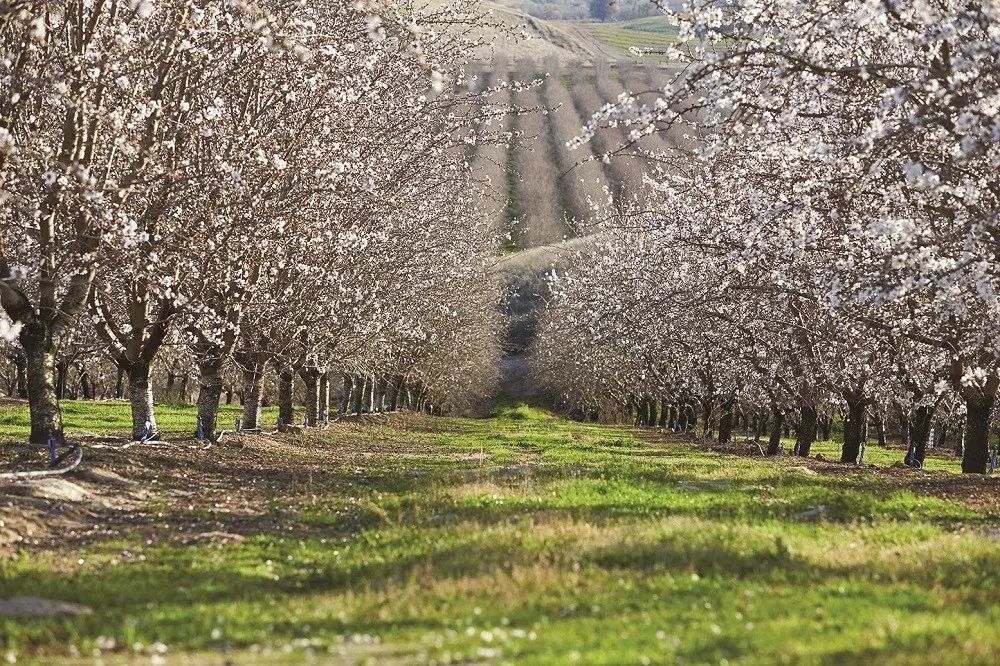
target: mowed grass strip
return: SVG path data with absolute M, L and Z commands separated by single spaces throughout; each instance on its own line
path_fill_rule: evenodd
M 677 27 L 659 19 L 653 18 L 653 20 L 645 19 L 620 23 L 588 23 L 584 24 L 594 37 L 606 45 L 626 52 L 633 48 L 646 49 L 656 52 L 662 51 L 679 42 Z
M 329 456 L 329 474 L 307 487 L 262 485 L 259 500 L 268 519 L 259 530 L 240 524 L 245 539 L 185 542 L 166 533 L 152 540 L 146 530 L 73 548 L 9 552 L 0 576 L 0 598 L 30 594 L 86 604 L 95 614 L 62 619 L 0 619 L 2 644 L 23 663 L 103 651 L 106 662 L 163 649 L 197 662 L 231 650 L 239 660 L 296 661 L 320 656 L 333 661 L 387 663 L 509 662 L 514 663 L 992 663 L 1000 648 L 1000 545 L 989 527 L 998 519 L 957 502 L 915 494 L 872 469 L 812 475 L 790 460 L 773 461 L 717 455 L 680 442 L 643 442 L 630 430 L 564 421 L 533 407 L 506 406 L 489 420 L 414 417 L 315 433 L 301 440 L 303 466 Z M 193 521 L 193 514 L 161 502 L 150 519 L 166 526 Z M 220 476 L 210 493 L 224 493 L 227 480 Z M 291 446 L 286 463 L 296 465 L 296 447 Z M 225 457 L 225 447 L 204 454 Z M 401 452 L 386 454 L 385 441 Z
M 131 430 L 131 414 L 128 401 L 120 400 L 63 400 L 61 404 L 64 429 L 71 438 L 73 434 L 121 435 L 126 437 Z M 157 424 L 161 432 L 168 434 L 188 434 L 196 432 L 197 414 L 192 405 L 176 403 L 162 403 L 155 406 Z M 30 433 L 30 415 L 26 403 L 0 403 L 0 444 L 23 441 Z M 219 415 L 219 428 L 234 428 L 236 419 L 242 415 L 242 407 L 237 404 L 221 404 Z M 278 407 L 265 407 L 262 411 L 262 422 L 266 424 L 276 424 Z

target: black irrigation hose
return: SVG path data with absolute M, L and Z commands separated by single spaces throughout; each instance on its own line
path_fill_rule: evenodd
M 67 466 L 53 469 L 18 472 L 4 472 L 0 473 L 0 479 L 17 481 L 22 480 L 48 478 L 63 475 L 77 468 L 81 462 L 83 457 L 83 447 L 78 443 L 72 444 L 71 448 L 53 461 L 53 465 L 57 465 L 61 463 L 69 457 L 73 456 L 72 460 Z M 30 448 L 47 448 L 35 445 Z

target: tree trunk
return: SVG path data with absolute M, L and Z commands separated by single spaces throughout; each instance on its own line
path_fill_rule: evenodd
M 840 462 L 844 463 L 857 464 L 863 439 L 866 404 L 864 400 L 849 400 L 847 404 L 848 411 L 844 426 L 844 440 L 842 448 L 842 454 Z
M 808 457 L 811 449 L 811 444 L 816 440 L 817 424 L 817 412 L 814 406 L 810 403 L 803 403 L 800 409 L 800 421 L 796 433 L 796 445 L 797 455 L 801 457 Z
M 26 370 L 26 356 L 22 353 L 17 353 L 14 357 L 16 380 L 16 396 L 23 399 L 28 397 L 28 390 Z
M 125 386 L 125 381 L 127 377 L 127 374 L 125 369 L 119 366 L 117 369 L 116 383 L 114 396 L 116 399 L 120 399 L 124 398 Z
M 90 380 L 90 374 L 87 367 L 84 363 L 80 362 L 75 365 L 78 375 L 81 394 L 81 398 L 85 400 L 94 400 L 94 391 L 93 386 Z
M 909 431 L 910 425 L 910 420 L 907 414 L 903 409 L 902 405 L 897 402 L 897 409 L 900 425 L 900 437 L 901 443 L 904 447 L 908 447 L 911 440 Z
M 962 460 L 962 473 L 986 474 L 989 458 L 989 421 L 995 401 L 995 396 L 978 395 L 966 398 L 967 420 L 964 454 Z
M 341 400 L 339 413 L 342 416 L 348 413 L 351 405 L 353 390 L 353 379 L 350 375 L 344 374 L 343 377 L 343 395 Z
M 19 339 L 25 353 L 27 388 L 31 423 L 30 442 L 37 444 L 46 444 L 51 436 L 59 442 L 63 441 L 61 415 L 56 392 L 56 351 L 42 323 L 29 322 L 23 326 Z
M 375 406 L 375 411 L 379 412 L 383 412 L 386 407 L 388 388 L 388 379 L 386 376 L 382 376 L 377 379 L 374 398 Z
M 127 369 L 129 381 L 129 397 L 132 420 L 132 436 L 133 440 L 139 440 L 148 434 L 152 435 L 158 432 L 155 415 L 150 366 L 145 363 L 138 362 L 130 364 Z M 148 433 L 146 426 L 149 422 Z
M 66 393 L 67 371 L 68 363 L 64 360 L 59 359 L 56 363 L 56 397 L 58 401 L 64 399 Z
M 376 380 L 374 375 L 370 375 L 366 377 L 366 385 L 365 404 L 367 413 L 374 413 L 375 411 Z
M 319 422 L 327 422 L 329 419 L 330 395 L 330 390 L 329 373 L 325 371 L 320 373 L 318 391 L 318 413 L 317 418 Z
M 234 391 L 233 387 L 227 385 L 224 390 L 225 394 L 225 403 L 228 405 L 232 404 L 233 401 Z
M 352 391 L 354 399 L 353 413 L 359 415 L 362 413 L 364 402 L 364 379 L 358 375 L 353 378 L 353 386 Z
M 825 413 L 819 420 L 823 442 L 831 439 L 831 431 L 833 418 Z
M 719 422 L 719 432 L 718 439 L 720 443 L 727 444 L 731 442 L 734 417 L 735 401 L 728 397 L 721 405 L 722 411 Z
M 304 368 L 298 372 L 305 385 L 305 425 L 312 427 L 316 426 L 318 421 L 319 404 L 318 383 L 320 372 L 315 368 Z
M 164 393 L 168 399 L 174 399 L 175 397 L 177 375 L 174 371 L 172 367 L 168 367 L 166 374 L 166 383 Z
M 242 419 L 242 428 L 253 430 L 261 428 L 261 409 L 263 369 L 260 365 L 247 365 L 243 370 L 244 391 Z
M 884 411 L 879 411 L 876 415 L 877 439 L 880 447 L 885 447 L 887 444 L 886 416 Z
M 714 416 L 714 396 L 710 394 L 708 397 L 702 400 L 703 410 L 703 422 L 702 433 L 703 437 L 710 439 L 713 437 L 714 426 L 713 422 Z
M 908 429 L 910 440 L 908 444 L 907 455 L 908 462 L 912 455 L 912 466 L 923 467 L 925 459 L 927 446 L 930 434 L 930 429 L 934 411 L 933 406 L 920 405 L 915 410 Z
M 755 442 L 759 441 L 768 431 L 768 414 L 761 409 L 758 409 L 756 419 L 755 417 L 754 438 Z
M 766 454 L 769 456 L 776 456 L 780 451 L 784 417 L 782 410 L 778 405 L 773 405 L 771 409 L 772 412 L 771 427 Z
M 399 402 L 404 380 L 402 375 L 396 375 L 393 379 L 391 390 L 390 399 L 388 407 L 390 412 L 396 412 L 399 407 Z
M 937 434 L 936 438 L 932 446 L 939 447 L 943 447 L 947 444 L 947 439 L 948 423 L 943 421 L 940 425 L 940 429 Z
M 280 426 L 289 426 L 294 424 L 294 407 L 293 402 L 294 376 L 294 371 L 288 367 L 282 367 L 278 373 L 278 394 L 279 414 L 278 418 Z
M 219 357 L 215 356 L 208 358 L 204 358 L 198 362 L 199 376 L 199 392 L 197 400 L 198 416 L 203 435 L 212 441 L 216 440 L 216 434 L 219 408 L 224 387 L 222 373 L 223 360 Z

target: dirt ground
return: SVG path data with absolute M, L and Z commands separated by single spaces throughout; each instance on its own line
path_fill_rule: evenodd
M 122 441 L 99 437 L 86 441 L 84 460 L 78 469 L 65 476 L 34 482 L 0 481 L 0 559 L 18 550 L 37 551 L 69 548 L 126 534 L 142 534 L 150 544 L 161 541 L 236 540 L 258 531 L 299 529 L 268 508 L 270 503 L 308 502 L 310 496 L 344 481 L 344 474 L 375 456 L 406 455 L 441 455 L 407 436 L 407 428 L 434 429 L 434 417 L 399 415 L 390 417 L 395 427 L 372 429 L 376 419 L 365 418 L 297 435 L 244 435 L 228 438 L 206 450 L 193 440 L 120 449 L 94 447 L 120 445 Z M 883 480 L 922 495 L 956 500 L 980 511 L 1000 512 L 1000 478 L 959 475 L 941 471 L 914 470 L 904 466 L 855 468 L 826 460 L 783 455 L 774 460 L 774 464 L 805 467 L 818 474 L 876 474 Z M 45 452 L 14 446 L 0 447 L 0 469 L 43 469 Z M 676 435 L 636 429 L 635 435 L 657 446 L 681 441 Z M 753 444 L 714 448 L 723 455 L 760 456 Z M 385 416 L 377 421 L 385 426 Z
M 18 550 L 38 551 L 73 547 L 127 533 L 142 533 L 150 543 L 166 540 L 186 542 L 202 539 L 241 539 L 243 533 L 294 528 L 268 510 L 268 504 L 277 500 L 289 503 L 306 500 L 313 491 L 338 481 L 334 469 L 356 464 L 363 465 L 366 458 L 404 452 L 413 455 L 428 451 L 393 434 L 402 430 L 382 428 L 378 431 L 386 435 L 373 441 L 368 417 L 301 434 L 268 436 L 249 434 L 227 438 L 207 449 L 195 441 L 174 440 L 168 445 L 151 444 L 124 449 L 95 447 L 120 446 L 125 442 L 111 438 L 84 439 L 84 458 L 79 468 L 65 475 L 41 480 L 16 481 L 0 480 L 0 559 Z M 0 446 L 0 470 L 44 469 L 46 452 L 13 445 Z M 393 417 L 398 425 L 431 417 L 408 415 Z M 364 437 L 364 448 L 349 445 Z

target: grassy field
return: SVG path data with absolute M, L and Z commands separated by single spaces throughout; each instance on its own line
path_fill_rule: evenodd
M 661 52 L 667 48 L 678 43 L 678 28 L 663 17 L 649 17 L 627 21 L 608 23 L 590 23 L 582 24 L 596 39 L 609 46 L 626 52 L 633 48 L 648 49 L 654 52 Z
M 983 508 L 975 499 L 944 499 L 937 489 L 974 482 L 943 473 L 849 468 L 822 462 L 720 455 L 659 435 L 561 420 L 535 408 L 516 404 L 480 420 L 405 416 L 349 422 L 296 437 L 234 439 L 208 451 L 146 449 L 142 456 L 94 452 L 87 461 L 124 479 L 111 493 L 128 497 L 134 487 L 151 489 L 126 512 L 95 508 L 75 521 L 101 523 L 102 532 L 58 531 L 1 551 L 0 598 L 34 595 L 86 604 L 94 614 L 70 618 L 25 620 L 0 617 L 0 656 L 26 663 L 62 663 L 74 654 L 87 664 L 99 653 L 107 664 L 164 654 L 190 663 L 321 661 L 332 663 L 718 664 L 753 663 L 994 663 L 1000 647 L 1000 555 L 995 510 Z M 1000 494 L 996 479 L 975 481 L 978 494 Z M 8 521 L 21 507 L 15 494 L 3 515 Z M 96 494 L 100 487 L 80 477 L 79 482 Z M 84 418 L 78 427 L 100 430 Z
M 100 435 L 127 434 L 131 429 L 131 415 L 127 401 L 82 401 L 66 400 L 61 402 L 64 428 L 68 434 L 90 433 Z M 193 433 L 197 424 L 196 413 L 190 405 L 163 403 L 156 405 L 157 424 L 163 433 L 172 435 Z M 30 418 L 26 404 L 14 405 L 0 405 L 0 442 L 12 442 L 26 439 L 30 432 Z M 219 428 L 232 428 L 242 413 L 242 407 L 237 404 L 220 405 Z M 275 424 L 277 419 L 277 406 L 262 409 L 262 419 L 265 424 Z

